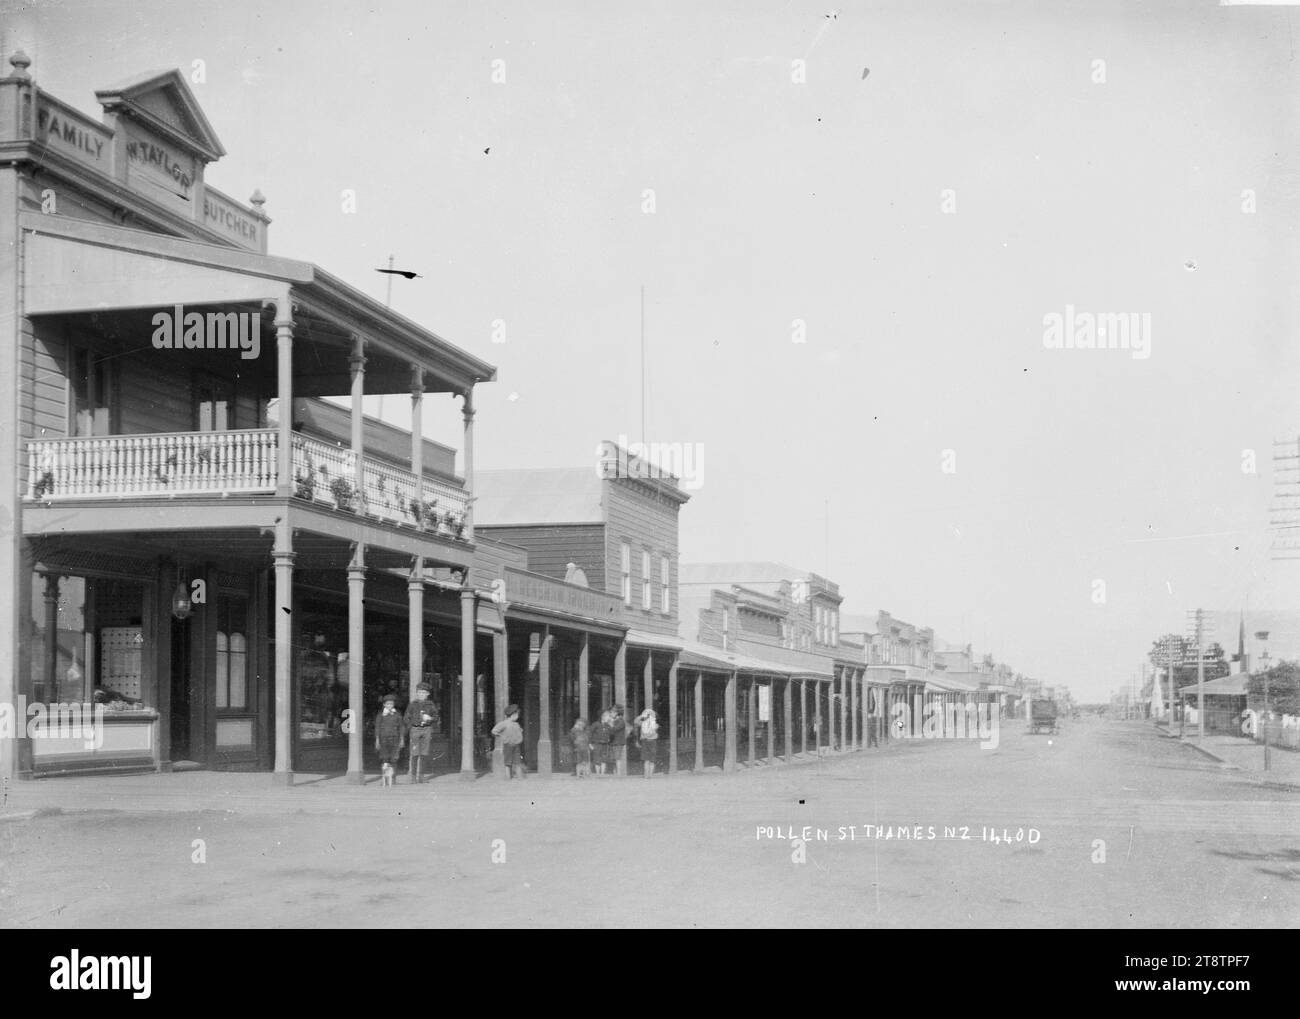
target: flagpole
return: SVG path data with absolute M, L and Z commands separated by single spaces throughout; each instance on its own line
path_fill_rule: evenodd
M 640 292 L 640 329 L 641 351 L 641 437 L 643 445 L 648 443 L 648 437 L 646 433 L 646 358 L 645 335 L 645 286 L 641 283 Z
M 387 275 L 386 298 L 385 305 L 386 309 L 391 307 L 391 298 L 394 262 L 395 262 L 394 256 L 390 254 L 388 261 L 388 266 L 389 272 Z M 378 416 L 382 421 L 384 418 L 384 396 L 381 394 L 378 401 Z

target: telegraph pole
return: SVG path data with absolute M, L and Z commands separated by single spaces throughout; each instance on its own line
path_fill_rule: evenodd
M 1264 764 L 1265 773 L 1270 770 L 1269 736 L 1269 686 L 1268 665 L 1270 658 L 1266 647 L 1260 656 L 1260 662 L 1263 667 L 1264 685 L 1264 702 L 1262 716 L 1259 723 L 1263 730 Z M 1267 641 L 1269 635 L 1269 631 L 1259 631 L 1255 635 L 1258 640 Z
M 1171 638 L 1168 647 L 1169 698 L 1169 734 L 1172 735 L 1172 723 L 1174 719 L 1175 676 L 1174 655 L 1174 643 Z
M 1198 739 L 1203 741 L 1205 734 L 1204 703 L 1204 656 L 1203 639 L 1204 627 L 1203 610 L 1198 608 L 1195 614 L 1196 642 L 1198 665 L 1197 673 L 1198 689 L 1197 695 L 1198 711 Z

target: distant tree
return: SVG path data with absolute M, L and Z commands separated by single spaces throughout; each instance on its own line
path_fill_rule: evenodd
M 1270 709 L 1285 714 L 1300 714 L 1300 662 L 1283 660 L 1264 673 L 1256 673 L 1250 677 L 1247 687 L 1249 694 L 1262 700 L 1265 687 L 1265 675 L 1268 679 L 1268 704 Z

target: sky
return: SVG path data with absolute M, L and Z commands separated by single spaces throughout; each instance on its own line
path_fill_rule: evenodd
M 805 3 L 798 0 L 662 3 L 16 3 L 0 0 L 0 44 L 27 51 L 39 86 L 95 115 L 94 90 L 149 69 L 181 68 L 229 154 L 207 169 L 207 182 L 243 201 L 257 188 L 267 197 L 271 253 L 309 260 L 384 300 L 387 258 L 423 277 L 392 282 L 392 307 L 498 367 L 498 380 L 476 390 L 476 467 L 583 466 L 602 437 L 678 445 L 702 469 L 680 518 L 683 561 L 779 560 L 839 582 L 848 614 L 888 611 L 1089 701 L 1128 685 L 1158 634 L 1184 630 L 1190 609 L 1296 614 L 1300 561 L 1272 555 L 1273 442 L 1300 436 L 1296 266 L 1300 195 L 1296 10 L 1200 3 Z M 1049 349 L 1047 323 L 1068 312 L 1148 315 L 1147 349 Z M 458 404 L 446 397 L 426 408 L 427 434 L 460 447 Z M 406 399 L 389 396 L 381 410 L 397 424 L 409 423 Z

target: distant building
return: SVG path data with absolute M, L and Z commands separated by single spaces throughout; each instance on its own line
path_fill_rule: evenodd
M 769 758 L 777 734 L 800 733 L 800 747 L 809 732 L 814 740 L 847 749 L 860 749 L 870 733 L 869 708 L 880 699 L 869 697 L 865 688 L 865 645 L 860 641 L 846 640 L 840 630 L 842 597 L 837 584 L 819 575 L 772 561 L 683 563 L 681 574 L 683 621 L 689 627 L 693 613 L 698 622 L 698 639 L 703 643 L 744 654 L 766 663 L 768 674 L 756 669 L 742 674 L 746 700 L 767 698 L 776 706 L 768 719 L 761 710 L 751 729 L 751 752 L 758 733 L 769 738 Z M 800 683 L 797 704 L 792 684 Z

